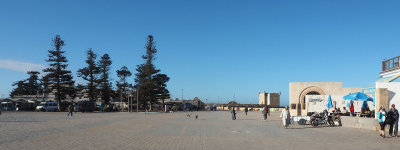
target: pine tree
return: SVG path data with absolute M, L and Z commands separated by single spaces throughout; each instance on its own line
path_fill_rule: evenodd
M 68 62 L 67 58 L 62 55 L 66 52 L 61 50 L 64 45 L 64 41 L 62 40 L 61 39 L 59 35 L 56 35 L 56 36 L 53 40 L 52 46 L 53 44 L 54 48 L 55 49 L 47 51 L 51 54 L 48 55 L 49 58 L 46 61 L 50 63 L 49 65 L 50 67 L 43 69 L 45 70 L 42 71 L 47 73 L 43 78 L 44 83 L 46 90 L 46 92 L 54 92 L 55 98 L 58 102 L 59 105 L 58 108 L 60 111 L 60 105 L 61 101 L 67 98 L 67 94 L 69 96 L 74 94 L 74 83 L 72 74 L 70 70 L 67 70 Z
M 28 82 L 26 83 L 27 89 L 27 95 L 36 95 L 40 94 L 41 89 L 39 88 L 41 88 L 40 83 L 38 76 L 40 73 L 37 71 L 28 71 L 27 74 L 31 76 L 26 80 Z
M 118 78 L 119 76 L 119 81 L 116 82 L 117 87 L 119 92 L 121 101 L 122 101 L 123 98 L 127 88 L 131 87 L 132 85 L 130 84 L 126 81 L 128 77 L 130 77 L 132 74 L 126 66 L 122 66 L 124 67 L 121 67 L 121 69 L 116 71 L 117 73 Z
M 20 95 L 25 95 L 27 94 L 26 83 L 25 85 L 24 80 L 19 81 L 15 82 L 11 85 L 13 86 L 17 86 L 16 88 L 11 91 L 10 96 L 11 97 L 17 96 Z
M 152 35 L 150 35 L 149 34 L 147 43 L 145 47 L 146 51 L 146 54 L 141 57 L 145 60 L 145 63 L 138 65 L 136 71 L 137 71 L 135 81 L 135 88 L 139 90 L 139 99 L 146 102 L 150 103 L 150 110 L 152 109 L 151 107 L 153 103 L 159 99 L 162 99 L 166 97 L 169 97 L 169 92 L 166 88 L 166 84 L 169 80 L 168 76 L 164 74 L 159 74 L 160 70 L 155 68 L 153 62 L 155 59 L 155 55 L 157 51 L 155 43 Z
M 111 59 L 108 54 L 104 54 L 101 58 L 98 65 L 99 67 L 100 77 L 99 82 L 101 99 L 105 101 L 105 104 L 109 105 L 109 102 L 113 95 L 112 84 L 109 80 L 109 73 L 110 67 L 112 63 Z
M 97 98 L 99 94 L 98 93 L 98 88 L 97 90 L 98 84 L 98 80 L 99 68 L 96 63 L 96 61 L 97 55 L 92 51 L 94 50 L 90 49 L 87 52 L 87 60 L 85 61 L 87 65 L 88 66 L 78 70 L 78 77 L 80 77 L 87 81 L 88 83 L 86 87 L 86 92 L 88 95 L 90 101 L 95 101 Z
M 18 81 L 12 84 L 12 86 L 17 86 L 10 94 L 11 98 L 12 97 L 19 95 L 36 95 L 41 94 L 41 88 L 40 81 L 38 77 L 39 72 L 35 71 L 28 71 L 27 73 L 29 76 L 29 78 L 24 80 Z

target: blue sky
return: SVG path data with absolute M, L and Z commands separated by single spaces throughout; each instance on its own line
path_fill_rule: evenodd
M 7 96 L 12 89 L 11 83 L 26 78 L 25 70 L 36 69 L 47 65 L 46 59 L 52 38 L 58 33 L 65 42 L 66 55 L 70 62 L 69 66 L 78 82 L 84 82 L 76 76 L 76 71 L 84 66 L 85 52 L 90 47 L 99 55 L 108 53 L 113 60 L 112 71 L 113 82 L 117 79 L 114 71 L 125 65 L 132 71 L 143 61 L 140 57 L 145 51 L 146 36 L 150 34 L 155 37 L 158 49 L 156 66 L 171 78 L 168 88 L 174 98 L 181 97 L 182 88 L 185 99 L 198 97 L 209 102 L 227 102 L 235 97 L 239 103 L 258 103 L 257 92 L 282 92 L 281 105 L 288 105 L 289 82 L 343 82 L 344 87 L 366 87 L 374 83 L 381 69 L 381 60 L 400 55 L 400 13 L 398 1 L 370 1 L 366 0 L 338 1 L 235 1 L 231 0 L 223 1 L 208 0 L 194 1 L 163 1 L 119 1 L 93 1 L 34 1 L 2 0 L 0 6 L 0 96 Z

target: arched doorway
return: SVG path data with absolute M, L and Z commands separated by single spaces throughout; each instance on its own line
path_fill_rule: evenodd
M 297 111 L 299 115 L 302 115 L 302 111 L 305 111 L 307 106 L 306 105 L 305 99 L 306 95 L 325 95 L 325 93 L 321 88 L 314 86 L 310 86 L 312 87 L 308 87 L 303 90 L 300 95 L 299 98 L 298 104 Z

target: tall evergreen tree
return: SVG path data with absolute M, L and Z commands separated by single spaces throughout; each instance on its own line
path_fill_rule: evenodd
M 29 78 L 24 80 L 18 81 L 12 84 L 13 86 L 17 86 L 10 94 L 11 98 L 12 97 L 19 95 L 38 95 L 42 93 L 41 90 L 40 80 L 39 80 L 38 76 L 39 72 L 35 71 L 28 71 L 27 73 L 29 76 Z
M 30 76 L 27 80 L 27 85 L 26 83 L 27 89 L 27 94 L 30 95 L 38 95 L 42 93 L 40 93 L 41 89 L 40 83 L 38 75 L 41 74 L 37 71 L 29 71 L 26 73 Z
M 88 83 L 86 87 L 86 92 L 88 95 L 90 101 L 95 101 L 97 98 L 99 94 L 98 93 L 98 88 L 97 90 L 98 84 L 98 80 L 99 68 L 96 63 L 96 61 L 97 55 L 92 51 L 94 50 L 90 49 L 87 52 L 87 60 L 85 61 L 87 65 L 88 66 L 78 70 L 78 77 L 80 77 L 87 81 Z
M 135 81 L 135 88 L 139 90 L 139 99 L 146 102 L 150 103 L 150 110 L 152 109 L 151 106 L 154 102 L 165 97 L 169 97 L 169 92 L 166 88 L 166 84 L 169 80 L 168 76 L 164 74 L 159 74 L 160 70 L 155 67 L 153 63 L 155 59 L 155 55 L 157 51 L 155 43 L 152 35 L 149 35 L 147 39 L 147 43 L 145 47 L 146 51 L 146 54 L 141 57 L 145 60 L 145 63 L 138 65 L 136 71 L 137 71 Z
M 55 98 L 58 102 L 59 106 L 58 107 L 60 110 L 60 105 L 61 101 L 67 98 L 67 95 L 73 95 L 74 91 L 74 83 L 72 74 L 70 70 L 67 70 L 68 62 L 67 58 L 63 55 L 66 52 L 61 50 L 64 45 L 64 41 L 59 37 L 61 36 L 57 35 L 56 36 L 53 40 L 52 46 L 53 44 L 54 48 L 55 49 L 47 51 L 51 54 L 48 55 L 49 58 L 46 61 L 50 63 L 49 65 L 50 67 L 43 69 L 45 70 L 42 71 L 47 73 L 43 78 L 44 83 L 46 90 L 46 92 L 53 92 L 55 96 Z
M 109 78 L 109 73 L 110 67 L 112 63 L 111 59 L 108 54 L 104 54 L 99 62 L 98 67 L 99 65 L 100 77 L 99 82 L 101 99 L 104 100 L 107 105 L 109 104 L 110 99 L 111 99 L 113 94 L 112 85 Z
M 168 98 L 170 98 L 169 90 L 167 89 L 167 85 L 165 84 L 169 81 L 169 77 L 167 75 L 163 74 L 158 74 L 156 75 L 155 75 L 154 79 L 156 86 L 156 98 L 162 100 L 162 105 L 164 108 L 164 100 Z
M 17 86 L 16 88 L 11 91 L 10 96 L 11 97 L 17 96 L 20 95 L 27 95 L 26 83 L 25 85 L 24 80 L 20 80 L 20 81 L 15 82 L 11 85 L 13 86 Z
M 126 66 L 122 66 L 124 67 L 121 67 L 121 69 L 116 71 L 117 73 L 118 78 L 119 76 L 119 81 L 116 82 L 117 87 L 118 89 L 118 93 L 119 91 L 121 102 L 123 98 L 127 89 L 128 88 L 132 86 L 132 85 L 127 82 L 127 78 L 131 76 L 132 74 Z

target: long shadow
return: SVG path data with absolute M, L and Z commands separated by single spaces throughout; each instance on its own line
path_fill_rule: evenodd
M 0 120 L 0 122 L 43 122 L 41 121 L 8 121 Z
M 290 127 L 286 129 L 302 129 L 315 128 L 327 128 L 328 127 L 333 128 L 335 127 L 327 126 L 318 126 L 316 127 L 310 126 L 298 127 L 292 128 L 289 126 Z

